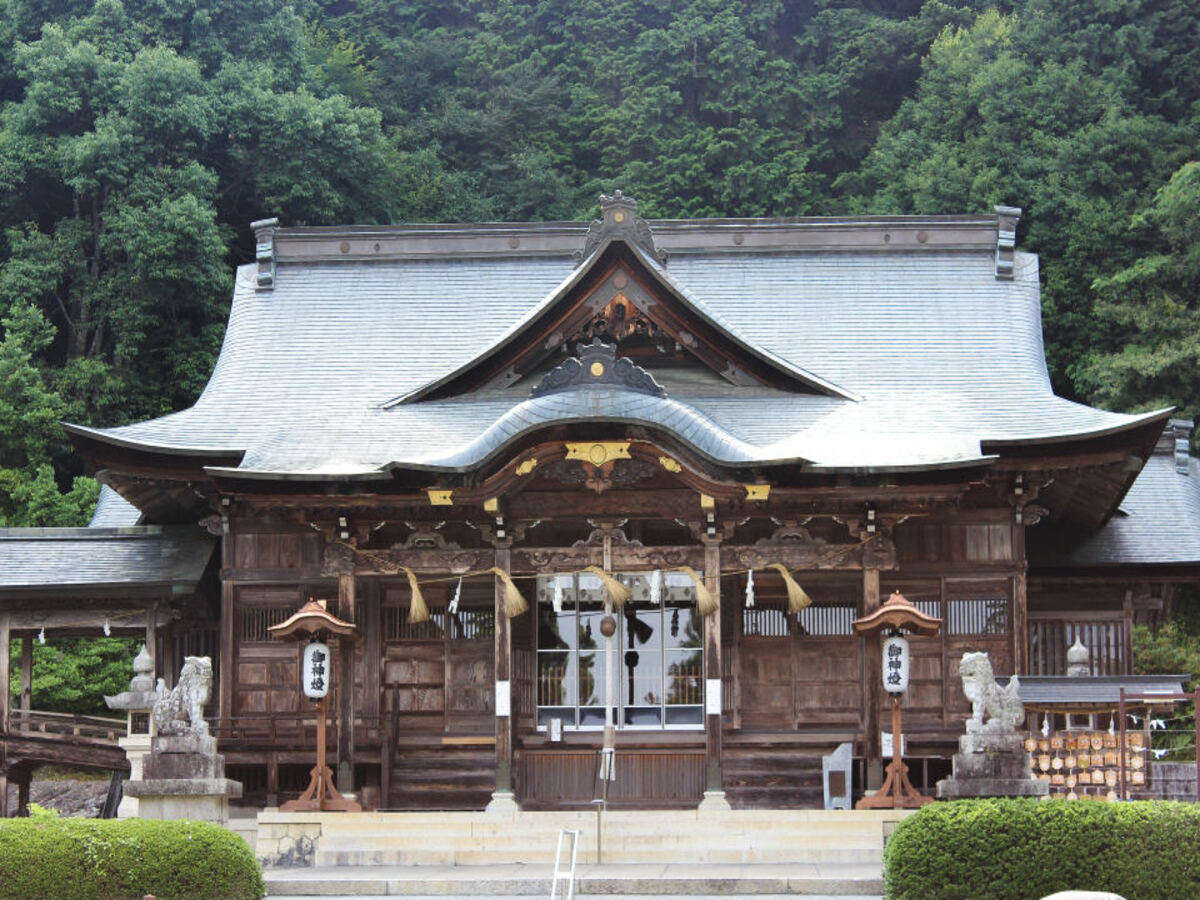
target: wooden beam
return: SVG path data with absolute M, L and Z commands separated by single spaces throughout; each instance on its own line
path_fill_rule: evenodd
M 152 677 L 158 676 L 160 670 L 157 643 L 157 618 L 158 608 L 156 604 L 147 611 L 145 629 L 145 645 L 152 662 L 152 667 L 150 671 Z
M 26 711 L 32 709 L 31 699 L 32 679 L 33 635 L 27 632 L 22 637 L 21 668 L 21 684 L 19 708 Z
M 236 666 L 235 598 L 236 585 L 224 580 L 221 585 L 221 607 L 219 641 L 219 717 L 227 720 L 236 714 L 234 707 L 234 687 L 237 679 Z M 222 537 L 221 551 L 223 564 L 233 559 L 233 544 L 231 535 L 227 534 Z
M 512 670 L 512 655 L 511 624 L 504 608 L 504 582 L 496 576 L 494 596 L 494 657 L 496 693 L 508 692 L 511 712 Z M 513 733 L 511 715 L 499 715 L 499 709 L 495 718 L 495 750 L 496 754 L 495 789 L 497 793 L 511 792 L 513 788 L 511 769 L 512 765 Z M 498 544 L 495 549 L 495 566 L 506 573 L 511 569 L 511 546 Z M 536 610 L 531 610 L 528 615 L 536 615 Z
M 864 727 L 866 732 L 867 787 L 873 789 L 878 788 L 882 779 L 882 765 L 880 735 L 880 714 L 882 686 L 882 673 L 879 641 L 877 636 L 862 636 L 863 645 L 862 650 L 865 660 L 864 684 L 863 688 L 866 704 Z M 880 607 L 880 571 L 876 568 L 865 568 L 862 573 L 862 615 L 867 615 Z
M 106 618 L 114 632 L 127 633 L 145 632 L 148 621 L 145 609 L 135 610 L 124 608 L 109 607 L 93 609 L 33 610 L 14 610 L 9 613 L 11 629 L 15 631 L 36 630 L 44 628 L 58 632 L 67 629 L 78 629 L 96 632 L 101 631 Z M 178 617 L 179 611 L 162 610 L 159 624 L 164 624 L 164 620 Z
M 719 713 L 712 715 L 707 715 L 708 687 L 715 682 L 720 703 L 722 678 L 721 641 L 721 548 L 720 538 L 706 538 L 705 543 L 705 584 L 717 603 L 717 608 L 704 619 L 706 724 L 706 792 L 723 792 L 723 755 L 722 737 L 723 715 Z
M 1022 675 L 1028 672 L 1029 657 L 1028 644 L 1028 583 L 1026 553 L 1026 537 L 1025 526 L 1021 524 L 1013 524 L 1013 540 L 1014 556 L 1021 564 L 1021 570 L 1012 577 L 1012 620 L 1013 670 L 1015 674 Z
M 342 641 L 340 649 L 339 706 L 337 785 L 339 793 L 348 794 L 354 791 L 354 720 L 355 716 L 354 677 L 354 661 L 356 642 Z M 351 574 L 339 575 L 338 600 L 338 616 L 346 621 L 352 622 L 356 621 L 357 604 L 355 575 Z
M 10 653 L 11 631 L 10 613 L 0 613 L 0 734 L 7 734 L 9 726 L 10 694 Z

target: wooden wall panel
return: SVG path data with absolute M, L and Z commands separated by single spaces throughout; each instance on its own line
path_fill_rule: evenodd
M 609 804 L 618 807 L 683 807 L 697 805 L 702 795 L 705 783 L 705 753 L 701 750 L 623 750 L 618 747 L 616 758 L 617 779 L 609 785 Z M 596 795 L 596 750 L 527 750 L 520 751 L 518 763 L 520 800 L 525 808 L 589 806 Z
M 903 524 L 895 529 L 894 538 L 901 562 L 944 563 L 978 562 L 987 563 L 1003 563 L 1013 561 L 1014 555 L 1011 524 L 1007 522 L 933 522 L 921 521 Z
M 233 555 L 232 566 L 238 569 L 295 570 L 318 566 L 320 561 L 320 536 L 312 533 L 294 532 L 240 532 L 233 535 Z

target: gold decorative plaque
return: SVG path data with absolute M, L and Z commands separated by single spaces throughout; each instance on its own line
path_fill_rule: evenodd
M 629 451 L 630 442 L 595 442 L 565 443 L 566 453 L 566 459 L 578 460 L 598 466 L 617 459 L 631 459 Z

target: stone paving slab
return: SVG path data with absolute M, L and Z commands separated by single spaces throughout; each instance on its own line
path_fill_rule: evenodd
M 856 897 L 882 894 L 882 875 L 879 865 L 837 864 L 733 864 L 726 865 L 674 864 L 616 864 L 607 866 L 581 865 L 577 871 L 576 892 L 581 895 L 628 896 L 753 896 L 790 895 Z M 265 870 L 268 896 L 356 896 L 527 896 L 548 894 L 553 867 L 514 864 L 490 866 L 417 866 L 321 867 Z

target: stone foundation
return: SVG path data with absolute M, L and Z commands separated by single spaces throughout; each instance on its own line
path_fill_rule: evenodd
M 959 751 L 952 759 L 953 775 L 937 783 L 937 795 L 939 799 L 951 799 L 985 797 L 1038 797 L 1048 795 L 1050 784 L 1031 778 L 1029 753 L 1024 749 L 1022 736 L 1012 731 L 976 730 L 963 735 L 959 740 Z
M 224 777 L 224 758 L 216 752 L 216 739 L 206 735 L 187 734 L 155 737 L 151 742 L 151 752 L 142 759 L 142 779 L 126 782 L 125 794 L 138 800 L 138 815 L 143 818 L 164 819 L 194 819 L 223 823 L 228 821 L 228 800 L 242 797 L 242 784 Z

